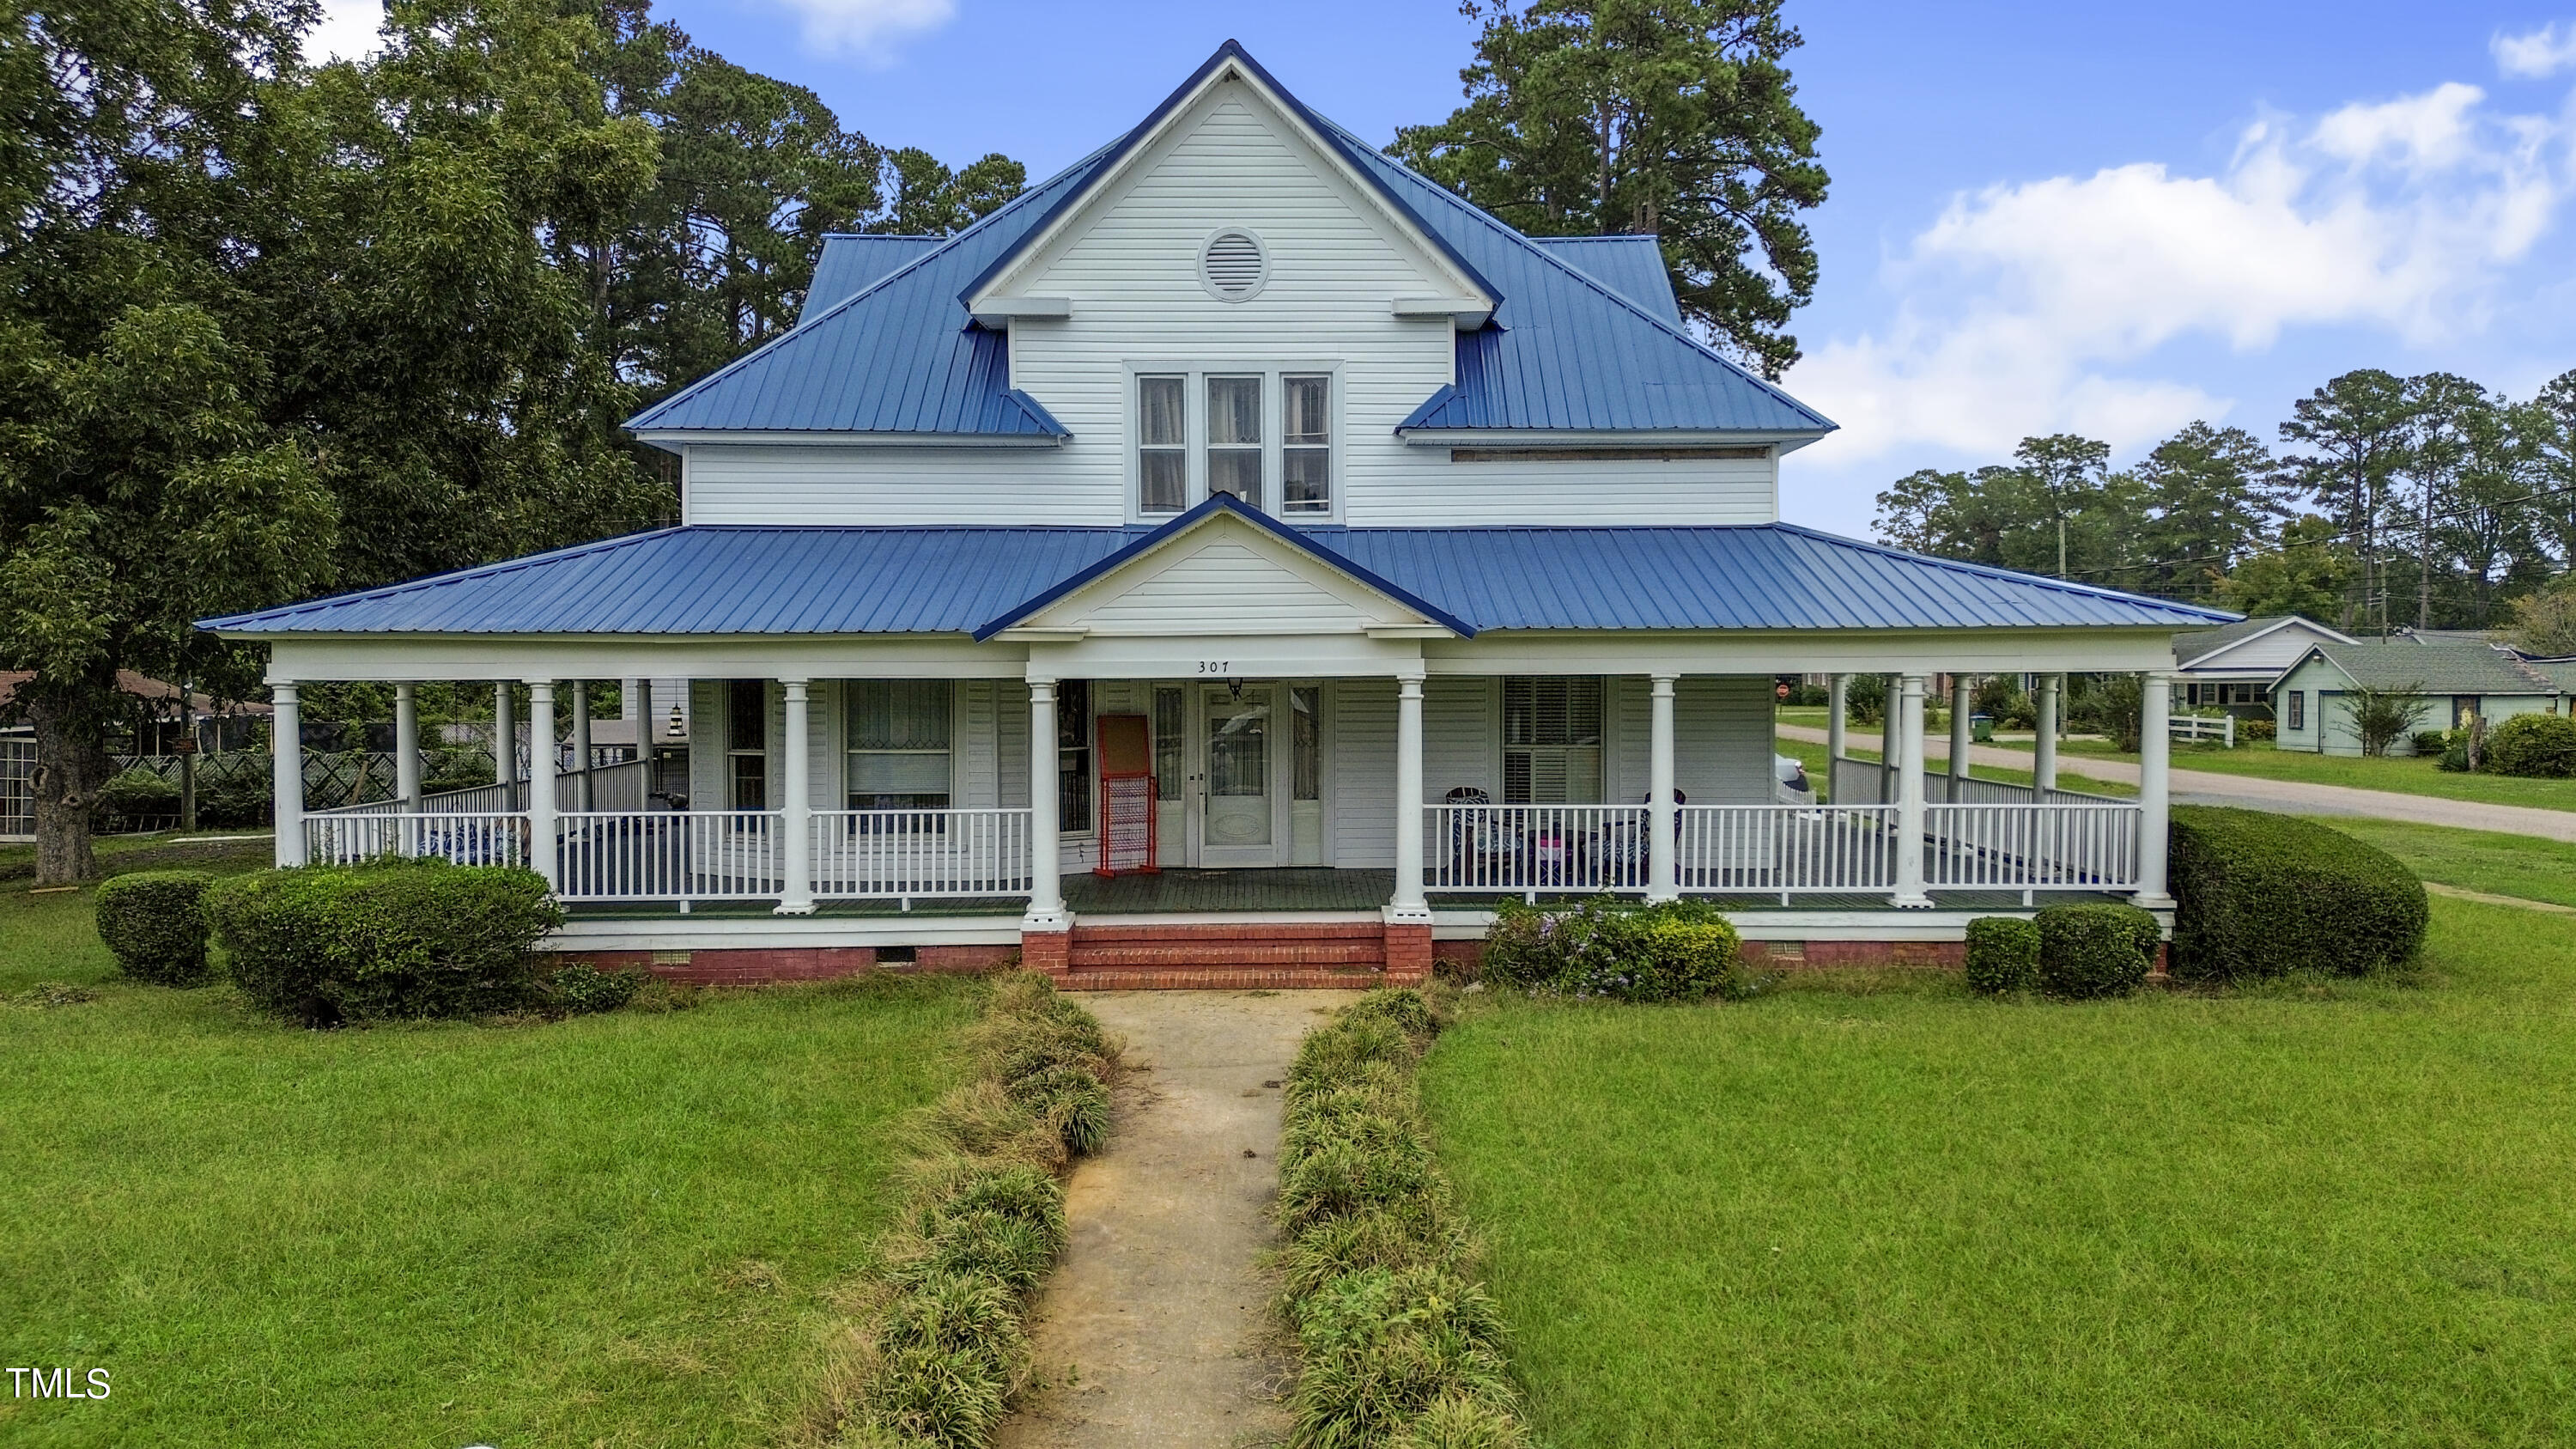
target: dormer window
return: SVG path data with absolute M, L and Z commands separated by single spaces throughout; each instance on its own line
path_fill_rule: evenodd
M 1179 513 L 1215 494 L 1228 493 L 1253 508 L 1321 521 L 1334 513 L 1336 425 L 1335 374 L 1318 366 L 1273 370 L 1227 367 L 1140 371 L 1133 373 L 1133 506 L 1140 520 Z

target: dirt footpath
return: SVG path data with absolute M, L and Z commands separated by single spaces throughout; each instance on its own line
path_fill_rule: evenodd
M 1266 1214 L 1277 1185 L 1275 1157 L 1282 1119 L 1279 1088 L 1302 1034 L 1357 993 L 1305 990 L 1273 994 L 1174 991 L 1086 994 L 1079 999 L 1125 1044 L 1130 1074 L 1119 1090 L 1118 1130 L 1108 1151 L 1077 1166 L 1067 1193 L 1071 1245 L 1037 1301 L 1032 1334 L 1036 1369 L 1044 1385 L 1000 1433 L 1001 1449 L 1103 1449 L 1141 1446 L 1219 1449 L 1276 1443 L 1285 1433 L 1286 1416 L 1272 1399 L 1285 1366 L 1262 1356 L 1269 1292 L 1255 1261 L 1275 1240 Z

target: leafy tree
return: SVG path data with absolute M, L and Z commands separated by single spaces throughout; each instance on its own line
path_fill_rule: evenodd
M 2385 756 L 2394 742 L 2410 735 L 2433 707 L 2423 696 L 2421 681 L 2397 688 L 2358 687 L 2344 694 L 2341 701 L 2365 756 Z
M 2010 466 L 1993 465 L 1970 472 L 1918 471 L 1879 495 L 1876 528 L 1882 539 L 1916 551 L 2018 570 L 2114 583 L 2129 571 L 2139 498 L 2135 480 L 2107 472 L 2108 445 L 2071 435 L 2023 439 Z
M 2342 374 L 2294 404 L 2293 417 L 2279 425 L 2281 439 L 2306 450 L 2283 459 L 2284 481 L 2324 506 L 2345 535 L 2356 543 L 2361 566 L 2361 612 L 2366 621 L 2374 612 L 2381 630 L 2389 623 L 2383 564 L 2393 478 L 2405 460 L 2412 407 L 2401 379 L 2374 368 Z
M 2411 507 L 2417 591 L 2417 629 L 2431 628 L 2434 578 L 2441 569 L 2442 528 L 2457 500 L 2469 454 L 2467 435 L 2471 429 L 2492 424 L 2492 407 L 2482 387 L 2456 374 L 2435 373 L 2407 379 L 2404 390 L 2408 439 L 2398 461 L 2398 473 L 2409 481 L 2414 496 Z
M 2223 576 L 2264 543 L 2280 517 L 2288 512 L 2271 477 L 2274 460 L 2259 441 L 2240 427 L 2217 428 L 2197 420 L 2153 449 L 2135 471 L 2145 509 L 2139 541 L 2146 564 L 2143 573 L 2123 585 L 2166 596 L 2203 600 L 2213 597 Z
M 2515 647 L 2527 655 L 2543 658 L 2576 658 L 2576 575 L 2569 575 L 2514 602 L 2514 620 L 2508 635 Z
M 2576 369 L 2554 377 L 2532 401 L 2526 423 L 2527 439 L 2534 455 L 2538 497 L 2534 502 L 2534 517 L 2561 558 L 2576 559 Z
M 2481 397 L 2457 421 L 2458 462 L 2451 472 L 2450 494 L 2436 517 L 2436 549 L 2446 571 L 2456 566 L 2467 589 L 2467 620 L 2482 629 L 2495 621 L 2499 592 L 2506 587 L 2526 587 L 2546 577 L 2548 561 L 2538 533 L 2543 517 L 2533 504 L 2547 486 L 2542 447 L 2554 424 L 2544 409 L 2535 404 L 2512 404 L 2502 399 Z
M 1799 109 L 1785 59 L 1802 38 L 1781 16 L 1781 0 L 1465 0 L 1460 12 L 1483 23 L 1474 63 L 1461 72 L 1468 102 L 1440 124 L 1400 129 L 1392 151 L 1408 163 L 1532 235 L 1642 234 L 1658 236 L 1684 314 L 1740 358 L 1774 378 L 1800 355 L 1786 323 L 1813 294 L 1818 262 L 1801 213 L 1822 203 L 1829 180 L 1817 157 L 1818 126 Z
M 1027 183 L 1025 165 L 1000 154 L 989 154 L 955 172 L 921 149 L 907 147 L 884 157 L 884 171 L 890 195 L 886 210 L 871 219 L 866 231 L 915 235 L 948 235 L 962 230 L 1018 196 Z
M 2315 619 L 2348 619 L 2347 590 L 2359 570 L 2330 520 L 2310 515 L 2286 524 L 2275 546 L 2253 552 L 2215 586 L 2216 598 L 2223 606 L 2251 616 L 2300 615 Z

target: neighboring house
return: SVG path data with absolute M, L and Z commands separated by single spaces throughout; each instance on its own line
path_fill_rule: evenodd
M 2280 674 L 2272 686 L 2278 749 L 2342 755 L 2360 755 L 2360 741 L 2353 724 L 2352 694 L 2357 690 L 2414 692 L 2425 700 L 2416 729 L 2392 744 L 2390 754 L 2412 755 L 2414 731 L 2447 730 L 2478 714 L 2491 725 L 2516 714 L 2560 711 L 2568 690 L 2545 663 L 2532 663 L 2480 639 L 2412 636 L 2313 645 Z
M 2151 758 L 2139 803 L 1999 786 L 1932 801 L 1922 775 L 1920 689 L 1941 672 L 2171 671 L 2173 633 L 2233 618 L 2206 609 L 1904 553 L 1780 523 L 1780 460 L 1834 425 L 1694 339 L 1650 238 L 1528 239 L 1308 110 L 1230 42 L 1135 128 L 952 239 L 833 237 L 797 328 L 632 420 L 637 436 L 682 458 L 682 527 L 206 624 L 230 639 L 266 644 L 281 712 L 304 680 L 529 680 L 538 731 L 552 733 L 560 680 L 686 676 L 693 727 L 670 799 L 576 811 L 630 787 L 545 774 L 497 809 L 298 816 L 282 798 L 279 860 L 348 859 L 387 849 L 529 861 L 573 908 L 555 947 L 714 973 L 1007 955 L 1108 983 L 1159 961 L 1263 969 L 1278 984 L 1332 979 L 1333 966 L 1424 971 L 1434 942 L 1480 936 L 1497 897 L 1618 893 L 1727 899 L 1751 941 L 1956 942 L 1969 917 L 2059 893 L 2165 898 L 2161 687 L 2146 690 Z M 1782 805 L 1773 771 L 1773 680 L 1800 673 L 1905 675 L 1891 804 Z
M 2317 644 L 2353 644 L 2352 638 L 2299 615 L 2250 617 L 2221 627 L 2178 633 L 2172 638 L 2176 665 L 2174 705 L 2182 709 L 2222 708 L 2238 717 L 2263 717 L 2270 713 L 2269 688 L 2282 671 Z

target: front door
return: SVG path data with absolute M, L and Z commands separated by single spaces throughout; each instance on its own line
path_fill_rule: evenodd
M 1275 706 L 1276 687 L 1265 683 L 1234 686 L 1204 685 L 1199 688 L 1202 725 L 1190 801 L 1198 817 L 1193 835 L 1199 847 L 1197 864 L 1204 866 L 1266 866 L 1278 863 L 1273 785 L 1274 757 L 1280 742 Z

